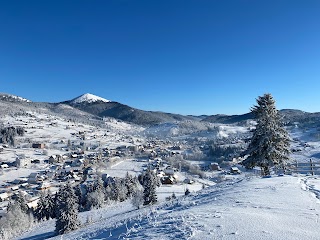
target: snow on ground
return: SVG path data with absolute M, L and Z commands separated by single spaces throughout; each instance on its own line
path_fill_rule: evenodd
M 157 189 L 157 193 L 159 201 L 164 201 L 166 197 L 170 196 L 174 193 L 176 196 L 180 196 L 184 195 L 187 187 L 191 192 L 195 192 L 201 190 L 202 188 L 203 181 L 205 181 L 205 185 L 214 185 L 214 182 L 197 179 L 193 179 L 196 181 L 192 184 L 187 184 L 183 183 L 185 178 L 185 173 L 181 173 L 177 172 L 176 174 L 178 177 L 178 183 L 172 185 L 170 184 L 166 185 L 162 185 Z M 143 169 L 147 167 L 148 163 L 147 161 L 143 161 L 135 159 L 129 159 L 125 160 L 121 160 L 110 167 L 106 169 L 101 170 L 102 173 L 105 173 L 113 177 L 125 177 L 127 173 L 133 176 L 137 176 L 141 174 Z
M 218 132 L 217 136 L 222 138 L 226 138 L 230 136 L 230 135 L 234 135 L 240 133 L 244 133 L 248 132 L 248 128 L 240 126 L 226 125 L 220 125 L 218 128 Z
M 14 170 L 3 170 L 2 174 L 0 176 L 0 183 L 9 182 L 14 180 L 18 178 L 24 178 L 28 177 L 31 173 L 40 171 L 38 170 L 40 169 L 26 168 L 18 168 L 20 169 L 15 168 Z
M 51 239 L 176 239 L 279 239 L 319 239 L 318 231 L 319 225 L 320 203 L 310 186 L 320 186 L 320 182 L 317 178 L 285 176 L 282 177 L 242 179 L 235 181 L 224 182 L 205 189 L 200 192 L 187 197 L 182 197 L 175 201 L 162 204 L 152 207 L 147 207 L 140 210 L 134 210 L 126 203 L 120 203 L 118 210 L 100 210 L 101 214 L 98 223 L 88 224 L 80 230 L 62 236 L 58 236 Z M 30 240 L 40 240 L 52 234 L 54 221 L 44 223 L 19 239 Z M 85 214 L 91 213 L 83 213 L 82 221 Z

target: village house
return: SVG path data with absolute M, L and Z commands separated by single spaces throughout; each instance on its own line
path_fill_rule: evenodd
M 210 164 L 210 169 L 213 171 L 221 171 L 221 169 L 218 163 L 214 162 Z
M 43 143 L 33 143 L 32 146 L 32 148 L 43 149 L 45 148 L 45 144 Z
M 40 174 L 38 173 L 32 173 L 29 175 L 28 182 L 34 184 L 38 183 L 40 178 Z
M 59 163 L 63 162 L 63 157 L 60 155 L 53 155 L 49 157 L 49 162 L 50 164 Z
M 6 192 L 2 193 L 0 193 L 0 202 L 6 201 L 9 197 L 8 193 Z
M 22 156 L 20 156 L 16 158 L 15 163 L 14 163 L 16 167 L 21 168 L 26 167 L 31 163 L 30 159 L 28 159 Z
M 161 183 L 164 184 L 173 184 L 177 181 L 176 180 L 173 176 L 165 176 L 161 178 Z
M 1 169 L 5 169 L 9 168 L 9 165 L 4 163 L 5 164 L 1 164 L 0 167 Z
M 39 197 L 34 197 L 30 199 L 27 203 L 28 208 L 31 209 L 35 210 L 37 208 L 39 200 Z

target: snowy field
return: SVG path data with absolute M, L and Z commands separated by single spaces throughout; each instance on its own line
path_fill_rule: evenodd
M 83 226 L 80 230 L 61 236 L 54 237 L 55 220 L 39 223 L 27 233 L 17 239 L 31 240 L 54 239 L 174 239 L 314 239 L 320 239 L 318 235 L 320 207 L 320 177 L 294 174 L 290 176 L 265 178 L 255 177 L 247 178 L 249 172 L 239 175 L 226 175 L 226 181 L 217 184 L 212 181 L 195 177 L 183 172 L 178 174 L 178 183 L 171 185 L 163 185 L 157 189 L 159 204 L 138 210 L 133 207 L 130 201 L 119 203 L 111 203 L 102 209 L 79 213 Z M 124 145 L 128 146 L 138 142 L 142 143 L 146 140 L 137 134 L 145 129 L 119 121 L 110 119 L 106 120 L 106 128 L 93 127 L 89 125 L 72 123 L 64 119 L 43 114 L 30 113 L 30 116 L 13 117 L 7 116 L 3 120 L 6 125 L 23 126 L 28 130 L 25 136 L 17 138 L 18 148 L 5 148 L 0 155 L 0 161 L 14 161 L 17 156 L 23 155 L 27 158 L 43 160 L 54 154 L 64 154 L 67 141 L 78 143 L 83 142 L 88 146 L 100 145 L 96 151 L 104 147 L 113 148 Z M 315 161 L 320 161 L 320 144 L 317 129 L 302 130 L 298 129 L 291 129 L 291 136 L 294 141 L 291 147 L 296 150 L 291 154 L 291 162 L 308 162 L 311 158 Z M 106 169 L 102 168 L 98 170 L 113 177 L 123 177 L 128 173 L 137 177 L 149 162 L 133 159 L 123 159 L 116 161 Z M 207 125 L 198 126 L 202 138 L 206 140 L 213 136 L 220 139 L 247 133 L 248 129 L 244 127 L 220 124 L 215 130 L 206 131 Z M 30 173 L 46 169 L 46 164 L 38 164 L 27 168 L 4 170 L 0 178 L 1 184 L 22 177 L 28 177 Z M 166 135 L 169 131 L 176 130 L 176 126 L 161 125 L 153 130 L 158 134 Z M 46 151 L 31 149 L 29 142 L 43 142 L 50 147 Z M 178 139 L 184 140 L 186 136 L 191 136 L 194 132 L 190 131 L 180 136 L 173 134 Z M 82 141 L 76 133 L 80 132 L 86 132 L 86 139 Z M 192 184 L 186 184 L 182 181 L 186 178 L 191 178 L 196 181 Z M 174 193 L 179 199 L 167 201 L 166 198 Z M 191 191 L 191 196 L 183 196 L 187 187 Z M 185 129 L 179 128 L 180 133 L 184 133 Z M 203 185 L 207 187 L 202 190 Z
M 216 184 L 207 180 L 202 180 L 194 178 L 195 182 L 193 184 L 189 184 L 183 183 L 187 175 L 186 173 L 180 173 L 176 173 L 178 179 L 178 183 L 171 185 L 172 184 L 165 185 L 161 185 L 157 190 L 158 199 L 161 201 L 164 201 L 166 197 L 170 196 L 174 193 L 177 196 L 182 196 L 185 192 L 188 187 L 190 192 L 195 192 L 201 190 L 203 183 L 207 186 Z M 109 168 L 101 171 L 102 173 L 106 173 L 112 177 L 125 177 L 127 173 L 133 176 L 137 176 L 141 174 L 143 169 L 147 167 L 147 161 L 140 161 L 136 159 L 129 159 L 125 160 L 122 160 L 113 165 Z
M 245 179 L 225 182 L 205 189 L 188 197 L 181 197 L 175 201 L 137 210 L 133 209 L 127 201 L 112 207 L 81 214 L 84 227 L 80 230 L 61 236 L 53 237 L 52 239 L 161 239 L 264 239 L 319 239 L 318 230 L 319 226 L 320 202 L 315 193 L 320 185 L 320 181 L 316 178 L 286 176 L 284 177 L 260 178 Z M 17 239 L 32 240 L 39 240 L 52 236 L 54 228 L 54 220 L 41 224 L 28 233 Z M 92 214 L 92 223 L 87 225 L 88 214 Z

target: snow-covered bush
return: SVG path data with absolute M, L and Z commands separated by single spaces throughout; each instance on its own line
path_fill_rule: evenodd
M 137 191 L 133 193 L 132 199 L 131 201 L 132 205 L 138 209 L 143 205 L 144 201 L 144 195 L 142 190 L 137 190 Z
M 33 225 L 34 221 L 32 214 L 25 211 L 25 209 L 21 209 L 21 205 L 19 202 L 15 201 L 10 203 L 10 208 L 9 208 L 7 213 L 4 217 L 0 219 L 0 239 L 6 240 L 7 239 L 11 239 L 15 236 L 17 236 L 27 230 Z

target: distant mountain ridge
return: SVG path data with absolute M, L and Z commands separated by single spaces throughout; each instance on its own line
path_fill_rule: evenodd
M 12 102 L 31 102 L 30 100 L 14 95 L 5 93 L 0 93 L 0 100 Z
M 214 123 L 232 124 L 242 122 L 249 120 L 254 119 L 254 117 L 252 113 L 245 113 L 247 114 L 237 115 L 226 115 L 220 114 L 209 116 L 203 119 L 202 120 L 202 121 Z
M 60 103 L 66 104 L 73 107 L 85 112 L 101 117 L 112 117 L 124 121 L 129 122 L 140 125 L 152 125 L 166 122 L 170 122 L 186 120 L 195 120 L 195 117 L 181 115 L 161 112 L 148 111 L 140 110 L 118 102 L 107 100 L 89 93 L 87 93 L 76 98 L 72 100 L 62 102 Z
M 283 120 L 286 125 L 294 125 L 297 123 L 303 126 L 304 125 L 319 125 L 320 127 L 320 114 L 319 112 L 315 113 L 304 112 L 304 111 L 293 109 L 283 109 L 279 111 L 282 116 Z M 202 120 L 202 121 L 214 123 L 231 124 L 240 124 L 250 120 L 254 120 L 254 116 L 251 112 L 246 114 L 238 115 L 224 115 L 220 114 L 209 116 L 203 119 Z
M 3 111 L 11 112 L 18 111 L 19 108 L 26 109 L 29 107 L 33 109 L 47 109 L 56 113 L 62 113 L 74 118 L 81 118 L 98 120 L 107 117 L 113 118 L 127 122 L 145 126 L 150 126 L 158 124 L 170 122 L 172 123 L 180 121 L 200 121 L 213 123 L 230 124 L 242 124 L 254 119 L 253 113 L 248 113 L 240 115 L 227 115 L 219 114 L 208 116 L 209 115 L 194 116 L 190 115 L 186 116 L 178 114 L 153 111 L 146 111 L 134 108 L 127 105 L 100 97 L 93 94 L 87 93 L 67 101 L 56 103 L 49 103 L 31 102 L 30 100 L 17 96 L 5 93 L 0 93 L 0 101 Z M 312 124 L 320 127 L 320 113 L 310 113 L 299 110 L 291 109 L 284 109 L 280 111 L 286 124 L 291 125 L 298 123 L 303 126 Z M 13 107 L 8 105 L 10 103 L 15 105 Z

